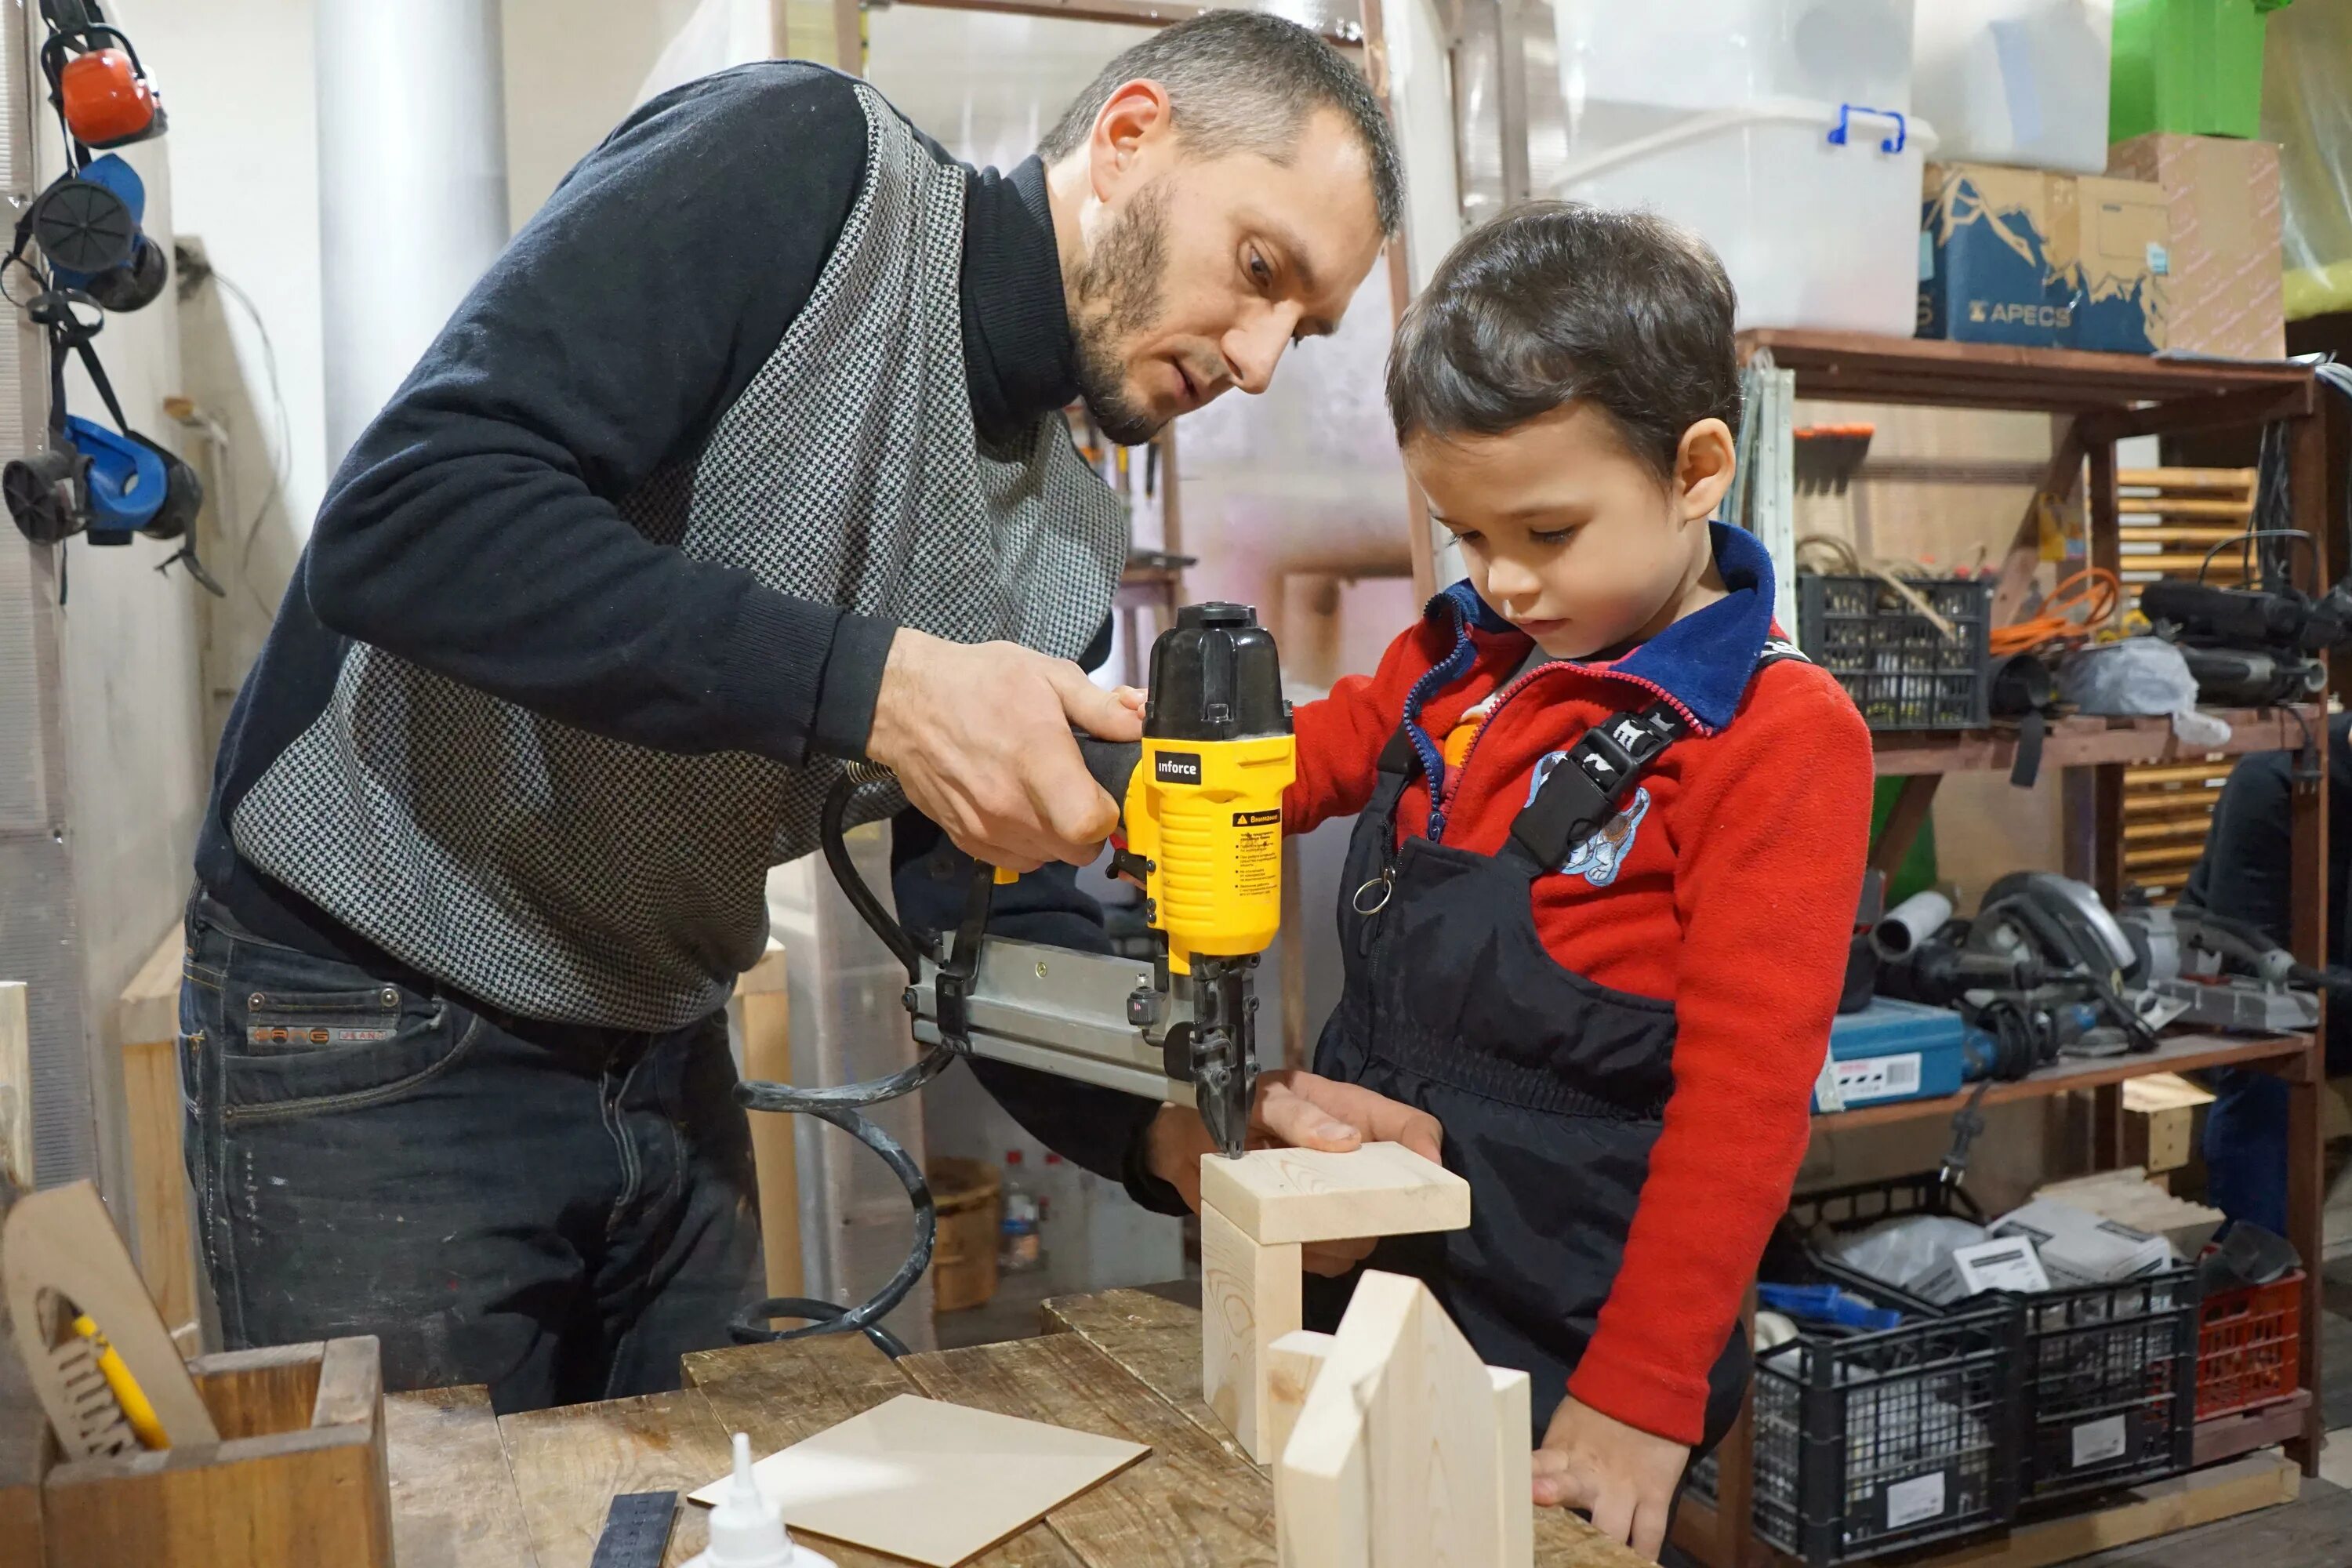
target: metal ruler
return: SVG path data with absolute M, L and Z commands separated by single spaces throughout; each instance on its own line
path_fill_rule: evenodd
M 660 1568 L 672 1530 L 678 1494 L 673 1490 L 622 1493 L 612 1500 L 603 1531 L 593 1553 L 590 1568 Z

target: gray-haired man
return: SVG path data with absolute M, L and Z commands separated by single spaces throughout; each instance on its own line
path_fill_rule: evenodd
M 1083 771 L 1068 727 L 1131 737 L 1136 713 L 1070 663 L 1103 624 L 1128 545 L 1122 509 L 1072 450 L 1059 409 L 1082 395 L 1107 432 L 1130 442 L 1231 387 L 1262 390 L 1291 341 L 1330 330 L 1398 220 L 1398 168 L 1387 128 L 1358 73 L 1319 40 L 1273 17 L 1223 12 L 1157 34 L 1110 67 L 1033 159 L 1006 175 L 961 167 L 861 83 L 800 64 L 744 67 L 649 103 L 578 166 L 482 280 L 344 463 L 222 746 L 190 910 L 184 1055 L 204 1252 L 233 1346 L 376 1332 L 393 1386 L 487 1381 L 501 1410 L 667 1386 L 680 1350 L 715 1342 L 757 1280 L 745 1130 L 718 1008 L 764 943 L 763 873 L 814 847 L 816 807 L 845 757 L 887 763 L 911 803 L 963 848 L 1015 868 L 1089 858 L 1116 810 Z M 1325 1121 L 1297 1099 L 1301 1137 Z

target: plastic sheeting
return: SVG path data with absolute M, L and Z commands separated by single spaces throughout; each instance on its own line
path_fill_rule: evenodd
M 2271 13 L 2266 35 L 2263 113 L 2263 137 L 2280 144 L 2283 189 L 2284 306 L 2289 321 L 2352 309 L 2352 5 L 2336 0 L 2327 4 L 2298 4 Z

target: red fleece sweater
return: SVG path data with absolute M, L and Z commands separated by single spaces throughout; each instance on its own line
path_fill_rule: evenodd
M 1671 1093 L 1617 1278 L 1569 1393 L 1583 1403 L 1632 1426 L 1688 1444 L 1701 1436 L 1708 1371 L 1729 1333 L 1769 1232 L 1784 1209 L 1809 1137 L 1809 1094 L 1821 1066 L 1842 983 L 1865 858 L 1874 773 L 1868 733 L 1849 699 L 1827 673 L 1789 658 L 1759 669 L 1727 728 L 1678 740 L 1641 778 L 1650 799 L 1612 879 L 1553 873 L 1533 884 L 1536 924 L 1553 957 L 1601 984 L 1674 1002 L 1677 1026 Z M 1448 769 L 1444 842 L 1491 855 L 1504 846 L 1537 763 L 1612 713 L 1645 706 L 1659 691 L 1600 666 L 1549 663 L 1512 680 L 1531 648 L 1523 634 L 1475 632 L 1473 668 L 1424 702 L 1423 725 L 1442 742 L 1466 710 L 1509 685 L 1462 766 Z M 1298 777 L 1285 799 L 1286 832 L 1361 810 L 1375 787 L 1377 756 L 1399 725 L 1410 687 L 1454 647 L 1454 626 L 1434 616 L 1398 637 L 1371 678 L 1350 677 L 1296 714 Z M 1427 834 L 1428 781 L 1417 775 L 1399 807 L 1398 835 Z

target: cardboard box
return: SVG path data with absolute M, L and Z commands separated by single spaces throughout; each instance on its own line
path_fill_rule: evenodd
M 2282 205 L 2279 148 L 2264 142 L 2157 132 L 2116 143 L 2110 149 L 2109 174 L 2159 184 L 2168 205 L 2170 268 L 2167 289 L 2170 348 L 2243 359 L 2279 359 L 2285 354 L 2282 295 Z
M 2146 353 L 2166 348 L 2169 207 L 2162 187 L 2150 183 L 1969 163 L 1929 164 L 1925 178 L 1918 335 L 1957 341 Z

